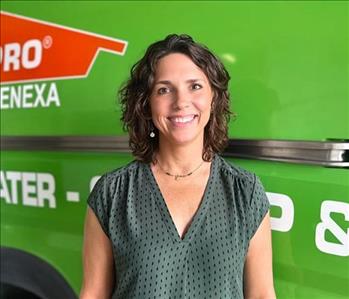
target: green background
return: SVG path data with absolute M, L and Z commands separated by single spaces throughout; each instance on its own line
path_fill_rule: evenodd
M 329 138 L 343 139 L 349 137 L 349 119 L 348 82 L 348 3 L 332 1 L 291 2 L 275 1 L 248 1 L 244 2 L 204 1 L 122 1 L 118 2 L 108 1 L 26 1 L 1 2 L 3 10 L 128 41 L 128 48 L 124 57 L 101 51 L 87 79 L 57 81 L 62 107 L 2 111 L 2 134 L 7 135 L 117 135 L 122 134 L 120 123 L 120 110 L 116 102 L 116 94 L 119 87 L 128 77 L 130 68 L 142 55 L 149 44 L 171 33 L 186 33 L 193 36 L 195 40 L 205 44 L 221 58 L 232 78 L 230 86 L 233 110 L 238 114 L 237 120 L 230 125 L 230 137 L 275 139 L 322 140 Z M 37 117 L 41 122 L 31 122 Z

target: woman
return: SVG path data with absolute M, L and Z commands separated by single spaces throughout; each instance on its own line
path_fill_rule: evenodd
M 169 35 L 166 39 L 152 44 L 142 59 L 132 68 L 131 77 L 120 93 L 125 127 L 129 132 L 131 149 L 136 159 L 127 165 L 102 176 L 95 186 L 88 200 L 89 207 L 86 215 L 84 246 L 84 278 L 80 298 L 258 298 L 275 298 L 272 273 L 271 232 L 268 212 L 269 204 L 259 179 L 252 173 L 226 161 L 217 154 L 223 150 L 227 140 L 227 127 L 229 116 L 228 74 L 220 61 L 205 47 L 196 43 L 187 35 Z

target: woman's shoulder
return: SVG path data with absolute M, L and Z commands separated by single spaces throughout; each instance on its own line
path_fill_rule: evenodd
M 118 167 L 106 172 L 101 176 L 108 182 L 123 179 L 129 179 L 137 174 L 141 166 L 142 162 L 135 160 L 133 160 L 122 166 Z
M 237 165 L 233 162 L 220 157 L 220 165 L 221 173 L 220 180 L 222 184 L 228 188 L 228 190 L 233 189 L 238 190 L 238 193 L 242 195 L 243 202 L 247 203 L 251 212 L 251 216 L 254 220 L 257 219 L 257 224 L 259 224 L 262 218 L 265 214 L 269 207 L 269 202 L 263 185 L 259 177 L 255 173 Z M 255 231 L 256 227 L 251 230 Z
M 133 160 L 122 166 L 113 169 L 104 173 L 99 177 L 94 186 L 95 192 L 100 192 L 104 190 L 108 196 L 113 196 L 117 194 L 124 194 L 129 190 L 134 188 L 142 179 L 145 164 L 137 160 Z

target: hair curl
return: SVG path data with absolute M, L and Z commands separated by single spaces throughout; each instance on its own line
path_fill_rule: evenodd
M 228 140 L 228 123 L 230 119 L 229 100 L 228 84 L 230 77 L 224 66 L 216 56 L 205 46 L 195 42 L 190 36 L 185 34 L 179 35 L 175 34 L 171 34 L 164 39 L 151 44 L 146 51 L 145 55 L 131 68 L 130 79 L 119 89 L 119 97 L 122 109 L 122 115 L 123 129 L 129 132 L 129 144 L 133 154 L 136 159 L 146 163 L 155 162 L 155 154 L 158 149 L 159 143 L 158 134 L 153 138 L 149 137 L 150 130 L 153 130 L 158 133 L 152 121 L 151 112 L 149 101 L 153 86 L 157 62 L 163 57 L 172 53 L 180 53 L 188 56 L 206 75 L 210 83 L 214 94 L 212 104 L 210 119 L 204 130 L 204 147 L 202 156 L 204 161 L 211 161 L 214 153 L 218 153 L 223 151 L 227 144 Z

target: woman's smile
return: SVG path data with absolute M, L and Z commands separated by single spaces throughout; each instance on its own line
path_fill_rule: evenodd
M 192 124 L 193 124 L 196 119 L 199 116 L 196 114 L 188 114 L 190 115 L 178 116 L 174 116 L 168 117 L 168 119 L 174 127 L 183 128 L 187 127 Z

